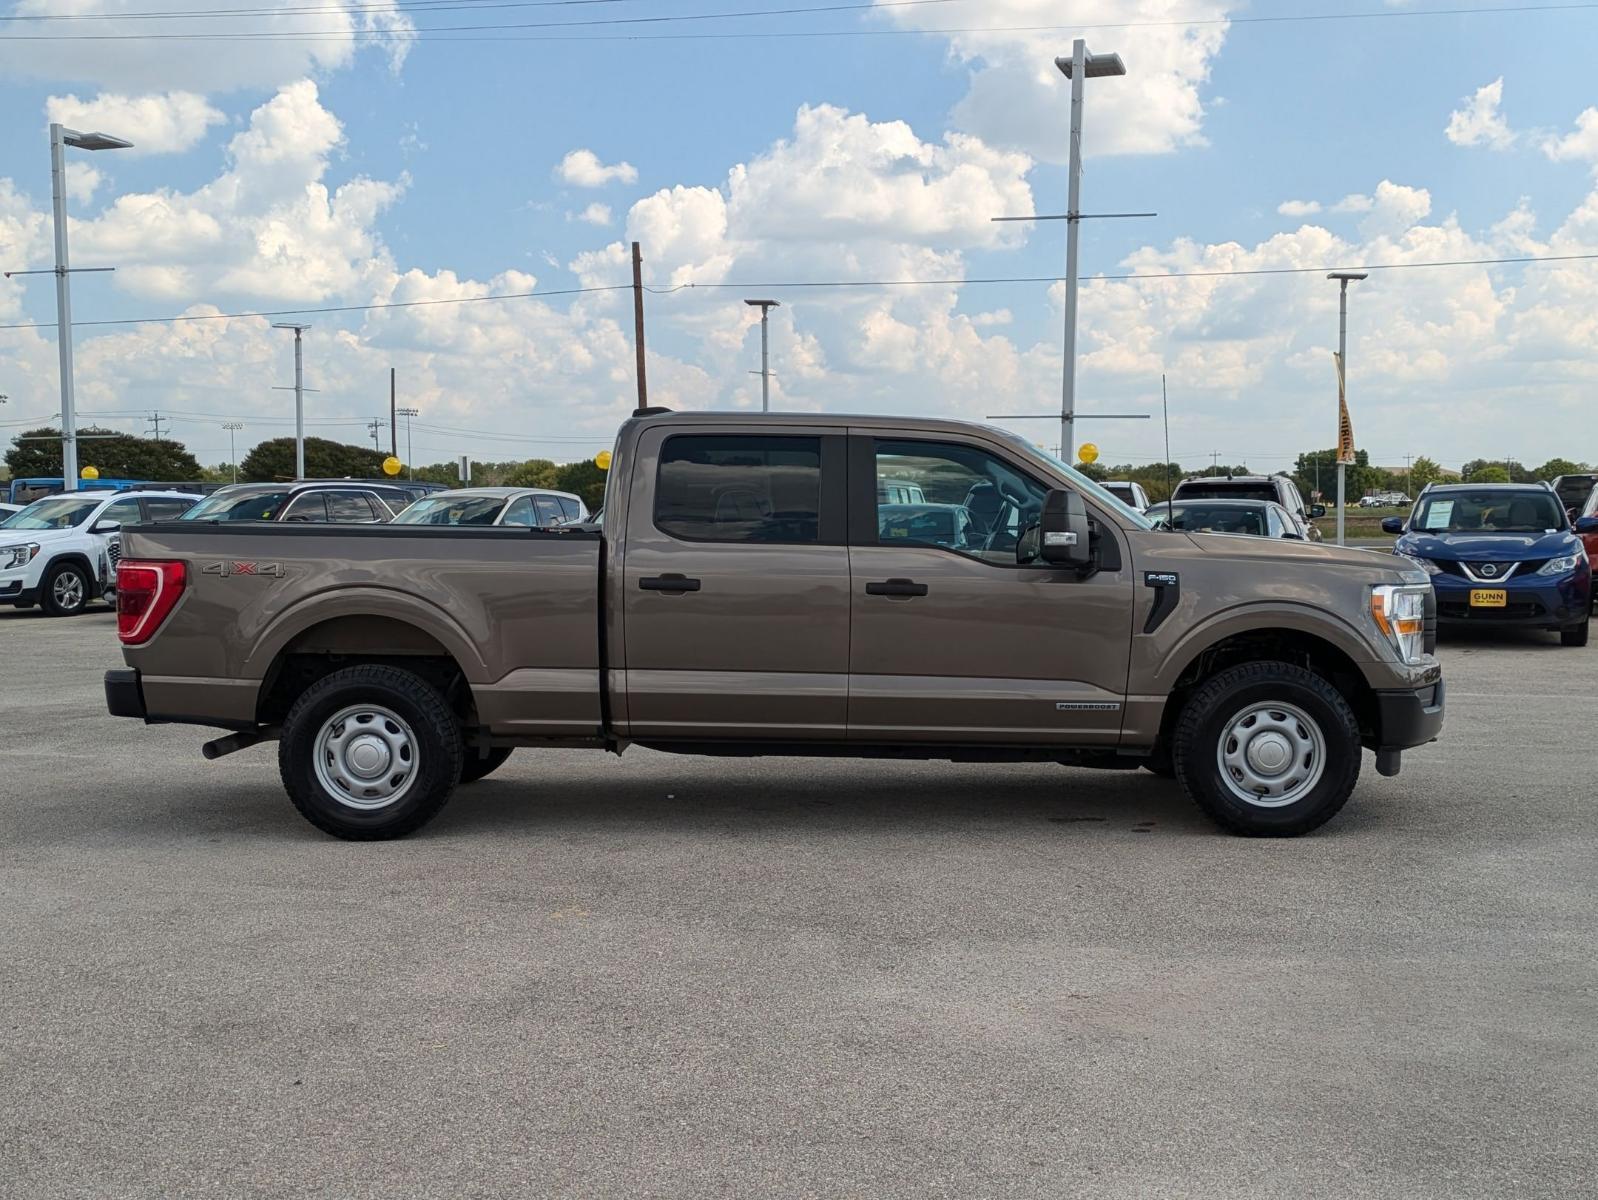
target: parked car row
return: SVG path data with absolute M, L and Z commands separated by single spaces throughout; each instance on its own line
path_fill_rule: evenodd
M 173 521 L 317 524 L 423 524 L 433 526 L 507 525 L 540 528 L 587 521 L 590 515 L 578 496 L 544 489 L 486 488 L 447 491 L 434 484 L 339 480 L 226 485 L 206 496 L 185 489 L 150 490 L 147 484 L 50 495 L 4 514 L 0 526 L 0 603 L 22 608 L 38 607 L 49 616 L 75 616 L 97 598 L 113 600 L 122 525 Z

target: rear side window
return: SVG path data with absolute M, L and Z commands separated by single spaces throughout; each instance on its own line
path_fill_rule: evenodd
M 534 500 L 538 517 L 538 526 L 546 528 L 560 524 L 564 518 L 559 505 L 554 497 L 543 495 L 536 495 Z
M 324 493 L 318 492 L 303 492 L 294 498 L 284 513 L 283 520 L 290 522 L 301 522 L 324 523 L 328 521 L 328 511 Z
M 193 502 L 181 499 L 167 499 L 153 498 L 144 500 L 147 518 L 151 521 L 159 521 L 172 520 L 182 516 L 191 506 Z
M 359 522 L 370 523 L 375 519 L 372 504 L 364 494 L 349 492 L 331 492 L 326 495 L 328 519 L 335 522 Z
M 578 521 L 582 515 L 581 506 L 578 501 L 567 497 L 555 497 L 566 521 Z
M 655 505 L 655 525 L 663 532 L 686 541 L 798 544 L 819 542 L 821 487 L 821 441 L 819 437 L 705 435 L 672 437 L 665 442 L 661 454 Z

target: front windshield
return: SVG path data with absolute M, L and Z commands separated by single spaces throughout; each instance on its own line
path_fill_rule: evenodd
M 1556 497 L 1550 492 L 1485 489 L 1428 494 L 1418 506 L 1410 527 L 1418 532 L 1436 533 L 1509 532 L 1529 533 L 1561 529 L 1565 524 L 1565 514 Z
M 1139 528 L 1154 529 L 1154 523 L 1147 517 L 1077 470 L 1046 450 L 1029 444 L 1030 449 L 1067 477 L 1073 488 L 1093 498 Z
M 417 501 L 403 510 L 394 520 L 394 524 L 492 526 L 507 501 L 498 497 L 462 497 L 432 496 Z
M 203 500 L 183 514 L 183 520 L 257 521 L 275 521 L 290 496 L 288 491 L 269 492 L 229 493 L 224 489 Z
M 75 527 L 84 521 L 105 501 L 102 495 L 90 499 L 68 496 L 59 496 L 37 501 L 22 510 L 5 523 L 5 528 L 12 530 L 62 530 Z

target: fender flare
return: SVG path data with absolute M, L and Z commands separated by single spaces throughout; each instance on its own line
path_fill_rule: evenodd
M 1206 651 L 1232 636 L 1279 629 L 1312 637 L 1337 649 L 1358 667 L 1379 660 L 1374 657 L 1370 640 L 1341 614 L 1293 601 L 1265 600 L 1246 603 L 1215 614 L 1187 631 L 1159 663 L 1154 679 L 1155 690 L 1168 696 L 1185 671 Z
M 469 636 L 448 612 L 408 594 L 379 585 L 361 585 L 307 595 L 278 615 L 263 630 L 242 667 L 246 677 L 263 680 L 286 647 L 300 634 L 338 617 L 381 617 L 407 624 L 432 637 L 451 655 L 471 685 L 491 682 L 487 666 Z

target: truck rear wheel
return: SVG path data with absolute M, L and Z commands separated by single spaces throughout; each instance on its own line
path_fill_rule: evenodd
M 512 748 L 502 747 L 500 748 L 467 748 L 463 754 L 460 783 L 471 783 L 486 777 L 507 761 L 512 752 Z
M 1339 812 L 1353 791 L 1361 765 L 1361 744 L 1357 720 L 1346 699 L 1327 680 L 1293 664 L 1268 661 L 1241 664 L 1223 671 L 1197 689 L 1184 707 L 1173 737 L 1173 757 L 1178 778 L 1186 794 L 1215 822 L 1231 832 L 1251 836 L 1296 836 L 1317 828 Z
M 299 697 L 284 720 L 279 747 L 280 774 L 292 802 L 306 819 L 327 833 L 349 840 L 375 840 L 401 837 L 425 825 L 444 807 L 461 773 L 462 749 L 458 722 L 438 691 L 414 673 L 390 666 L 364 665 L 343 669 L 324 677 Z

